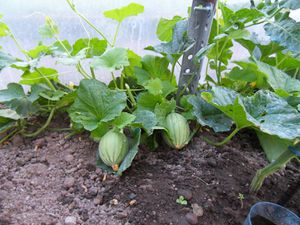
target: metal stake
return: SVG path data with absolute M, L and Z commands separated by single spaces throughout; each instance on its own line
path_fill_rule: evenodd
M 194 63 L 194 57 L 199 51 L 199 50 L 207 45 L 209 38 L 213 19 L 216 6 L 217 0 L 193 0 L 190 17 L 188 23 L 188 34 L 191 39 L 195 41 L 195 45 L 183 54 L 183 58 L 179 81 L 178 98 L 183 93 L 189 93 L 193 94 L 196 92 L 200 78 L 203 61 L 202 59 L 200 63 L 200 67 Z

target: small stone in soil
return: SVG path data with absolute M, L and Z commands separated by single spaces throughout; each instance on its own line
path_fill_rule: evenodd
M 191 205 L 193 210 L 193 212 L 196 216 L 201 217 L 203 216 L 204 212 L 202 207 L 195 203 Z
M 131 200 L 135 198 L 137 195 L 134 193 L 130 193 L 128 197 L 130 198 L 128 199 L 132 199 Z
M 193 195 L 192 196 L 192 191 L 190 190 L 184 189 L 180 189 L 179 191 L 178 189 L 178 194 L 179 196 L 183 196 L 187 201 L 188 199 L 188 201 L 192 199 Z
M 68 189 L 69 188 L 73 187 L 75 183 L 75 179 L 72 177 L 67 177 L 64 182 L 64 187 Z
M 198 217 L 193 213 L 187 213 L 185 216 L 186 219 L 188 223 L 194 225 L 198 224 Z
M 69 163 L 73 161 L 74 160 L 74 156 L 70 154 L 66 155 L 64 159 L 65 159 L 65 161 Z
M 103 203 L 103 196 L 102 195 L 98 195 L 93 201 L 95 205 L 102 205 Z
M 115 216 L 119 219 L 123 219 L 128 217 L 128 213 L 125 211 L 119 213 Z
M 111 205 L 118 205 L 118 203 L 119 203 L 117 199 L 113 199 L 110 201 Z
M 216 160 L 212 158 L 209 158 L 206 160 L 208 165 L 212 167 L 216 167 L 217 165 L 217 164 Z
M 76 225 L 76 217 L 72 216 L 69 216 L 65 218 L 65 225 Z

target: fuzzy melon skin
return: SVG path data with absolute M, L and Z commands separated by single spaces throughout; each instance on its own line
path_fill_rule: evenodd
M 100 142 L 98 150 L 99 151 L 99 155 L 102 160 L 107 166 L 111 166 L 112 167 L 114 171 L 118 171 L 119 165 L 122 162 L 126 155 L 128 151 L 128 142 L 126 137 L 123 133 L 111 130 L 103 136 Z
M 177 113 L 172 113 L 167 116 L 166 121 L 166 128 L 168 132 L 164 133 L 164 137 L 167 143 L 168 144 L 172 147 L 177 149 L 181 149 L 188 144 L 190 136 L 190 130 L 189 125 L 186 119 L 181 115 Z

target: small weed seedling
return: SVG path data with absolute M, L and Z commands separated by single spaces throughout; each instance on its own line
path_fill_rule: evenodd
M 243 208 L 243 204 L 244 206 L 243 201 L 245 198 L 243 194 L 241 193 L 239 193 L 238 199 L 240 200 L 241 208 L 242 210 Z
M 176 204 L 177 202 L 178 204 L 186 206 L 188 202 L 187 201 L 184 197 L 185 196 L 178 196 L 180 197 L 176 200 Z

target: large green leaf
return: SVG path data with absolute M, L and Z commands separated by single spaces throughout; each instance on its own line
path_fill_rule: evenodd
M 300 22 L 297 22 L 293 19 L 286 15 L 282 15 L 282 16 L 278 18 L 273 22 L 266 23 L 264 27 L 266 32 L 270 37 L 272 41 L 279 43 L 280 45 L 285 47 L 291 51 L 296 53 L 300 53 Z
M 149 47 L 145 48 L 148 50 L 152 50 L 154 51 L 162 54 L 168 56 L 169 60 L 173 63 L 177 61 L 180 56 L 189 48 L 191 47 L 194 42 L 188 38 L 187 32 L 188 22 L 187 20 L 180 20 L 175 26 L 173 32 L 173 36 L 171 41 L 167 43 L 163 43 L 159 45 L 153 47 Z
M 295 10 L 299 8 L 300 8 L 300 1 L 298 0 L 283 0 L 280 2 L 280 6 L 285 8 L 289 8 L 290 9 Z
M 129 5 L 116 9 L 110 10 L 103 13 L 105 17 L 118 21 L 119 23 L 123 21 L 125 19 L 129 17 L 138 15 L 139 14 L 144 12 L 144 6 L 134 3 L 130 3 Z
M 158 39 L 165 42 L 170 42 L 172 39 L 173 34 L 173 30 L 177 22 L 178 22 L 185 19 L 179 16 L 175 16 L 171 19 L 169 19 L 161 18 L 158 24 L 156 32 Z
M 262 62 L 256 61 L 255 63 L 260 71 L 267 77 L 267 81 L 272 88 L 276 91 L 277 90 L 283 90 L 287 92 L 292 94 L 296 93 L 300 93 L 300 81 L 291 77 L 287 74 L 281 70 L 280 70 L 275 67 Z
M 111 71 L 113 71 L 121 69 L 126 66 L 129 66 L 128 53 L 128 52 L 126 49 L 122 48 L 113 48 L 108 50 L 102 55 L 97 57 L 94 57 L 91 66 L 97 69 L 100 68 L 105 69 Z
M 145 84 L 145 88 L 149 91 L 150 94 L 157 95 L 161 95 L 163 92 L 163 86 L 161 80 L 158 78 L 154 78 L 156 79 L 151 79 Z
M 134 52 L 130 50 L 128 50 L 128 56 L 129 66 L 124 67 L 124 71 L 123 71 L 126 76 L 134 76 L 135 70 L 135 68 L 140 68 L 142 67 L 141 58 L 142 60 L 141 56 L 138 55 Z
M 21 118 L 14 110 L 8 109 L 0 109 L 0 116 L 1 118 L 5 118 L 13 120 L 19 120 Z
M 283 139 L 293 140 L 300 137 L 300 113 L 294 108 L 288 104 L 286 100 L 269 91 L 260 90 L 251 97 L 243 97 L 232 90 L 221 87 L 213 87 L 212 93 L 206 92 L 201 95 L 205 100 L 223 112 L 233 120 L 239 129 L 247 127 L 251 127 L 261 131 L 270 135 L 275 135 Z
M 230 131 L 231 128 L 233 124 L 233 121 L 222 112 L 215 107 L 209 104 L 200 97 L 202 96 L 191 96 L 188 98 L 188 102 L 193 106 L 192 113 L 197 119 L 198 123 L 203 126 L 207 126 L 211 128 L 216 132 L 223 132 Z
M 251 9 L 247 8 L 243 8 L 235 12 L 234 13 L 229 19 L 233 25 L 234 24 L 238 22 L 243 23 L 245 23 L 243 24 L 250 22 L 264 18 L 264 14 L 260 11 L 258 9 L 252 8 Z
M 154 95 L 149 93 L 150 92 L 143 92 L 139 94 L 137 98 L 137 104 L 139 109 L 144 109 L 152 111 L 154 111 L 154 109 L 157 103 L 161 103 L 163 99 L 162 96 L 158 95 Z
M 169 62 L 167 59 L 160 57 L 149 55 L 147 55 L 142 58 L 142 67 L 148 74 L 150 78 L 158 78 L 162 80 L 170 80 L 171 76 L 171 73 L 169 69 L 168 70 Z
M 57 57 L 65 57 L 69 56 L 69 55 L 72 51 L 72 47 L 68 40 L 64 40 L 62 41 L 57 41 L 52 44 L 49 48 L 49 50 L 52 56 Z
M 76 56 L 82 49 L 87 49 L 86 53 L 86 57 L 88 58 L 92 58 L 94 56 L 98 56 L 102 55 L 105 51 L 107 47 L 107 41 L 98 39 L 99 38 L 94 38 L 90 39 L 86 38 L 80 38 L 82 39 L 78 39 L 73 46 L 72 56 Z
M 284 152 L 288 149 L 288 146 L 292 145 L 292 141 L 281 139 L 276 136 L 274 136 L 257 131 L 258 132 L 256 132 L 261 145 L 270 163 L 274 161 Z
M 126 102 L 127 98 L 126 94 L 123 92 L 111 90 L 103 83 L 97 80 L 81 80 L 77 93 L 77 97 L 74 103 L 71 107 L 69 111 L 71 119 L 75 122 L 83 125 L 86 130 L 92 131 L 96 129 L 103 122 L 108 122 L 113 120 L 120 115 L 123 110 L 126 106 Z
M 233 43 L 231 39 L 228 35 L 220 35 L 213 40 L 215 41 L 213 42 L 218 43 L 209 49 L 207 56 L 210 59 L 217 59 L 224 64 L 227 65 L 233 54 L 232 50 L 231 52 L 231 47 L 233 47 Z
M 254 125 L 254 123 L 250 117 L 248 121 L 247 115 L 248 116 L 243 105 L 242 106 L 241 98 L 238 93 L 232 90 L 220 87 L 216 87 L 214 88 L 213 88 L 212 92 L 203 92 L 201 95 L 202 98 L 220 110 L 233 120 L 238 128 L 250 127 L 250 126 Z
M 58 81 L 58 77 L 59 75 L 57 70 L 50 68 L 40 67 L 42 68 L 36 68 L 38 69 L 32 72 L 28 71 L 27 71 L 22 74 L 20 84 L 32 85 L 37 84 L 43 83 L 47 83 L 46 78 L 49 80 Z
M 138 149 L 140 142 L 141 135 L 141 131 L 140 129 L 136 129 L 132 131 L 133 138 L 131 139 L 129 139 L 129 150 L 127 154 L 121 164 L 119 168 L 118 174 L 121 175 L 122 175 L 122 173 L 130 167 L 134 159 L 137 154 L 139 149 Z
M 135 120 L 136 116 L 129 113 L 123 112 L 122 112 L 116 119 L 112 121 L 112 124 L 117 127 L 117 128 L 122 129 L 130 124 Z
M 176 107 L 176 101 L 173 99 L 169 101 L 165 100 L 161 103 L 158 103 L 155 107 L 154 111 L 156 115 L 158 121 L 158 125 L 161 126 L 166 127 L 166 119 L 167 115 L 175 111 Z
M 43 45 L 39 45 L 34 48 L 28 51 L 27 53 L 30 57 L 34 59 L 38 58 L 42 55 L 46 55 L 50 53 L 50 48 L 47 46 Z
M 0 91 L 0 102 L 4 103 L 7 108 L 16 112 L 19 116 L 26 117 L 32 115 L 36 113 L 38 109 L 35 103 L 35 102 L 39 97 L 39 93 L 42 91 L 36 86 L 32 86 L 30 95 L 26 95 L 24 91 L 22 86 L 19 84 L 14 83 L 10 83 L 9 85 L 8 83 L 7 89 L 1 90 Z
M 0 53 L 0 72 L 3 68 L 8 67 L 15 63 L 19 61 L 19 60 L 15 58 L 11 55 L 3 52 L 1 50 Z
M 19 84 L 15 83 L 11 83 L 7 85 L 7 89 L 0 90 L 0 101 L 1 103 L 8 102 L 15 99 L 20 99 L 26 97 L 26 95 L 24 91 L 22 86 Z
M 136 117 L 133 123 L 136 126 L 138 126 L 142 128 L 146 131 L 148 135 L 151 135 L 157 124 L 157 119 L 155 113 L 149 110 L 140 109 L 138 108 L 134 113 L 134 114 Z
M 26 95 L 26 97 L 19 99 L 14 99 L 10 101 L 5 103 L 5 106 L 10 109 L 13 110 L 19 115 L 24 118 L 34 115 L 37 113 L 38 109 L 37 105 L 31 102 L 29 98 Z

